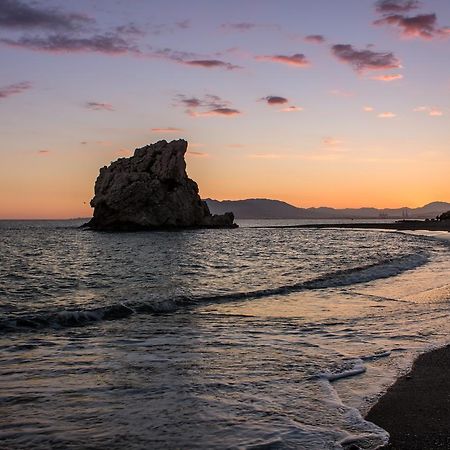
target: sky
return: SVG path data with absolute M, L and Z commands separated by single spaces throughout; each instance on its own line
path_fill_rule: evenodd
M 446 0 L 230 0 L 223 2 L 208 0 L 41 0 L 0 0 L 0 218 L 55 218 L 88 217 L 93 213 L 89 205 L 99 168 L 120 157 L 132 155 L 134 149 L 160 140 L 185 139 L 190 143 L 186 157 L 188 175 L 199 184 L 201 197 L 220 199 L 269 198 L 282 200 L 301 207 L 323 206 L 340 207 L 417 207 L 432 201 L 450 201 L 450 2 Z

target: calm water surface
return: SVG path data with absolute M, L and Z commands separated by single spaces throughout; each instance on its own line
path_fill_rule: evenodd
M 448 321 L 450 294 L 449 242 L 445 235 L 429 236 L 380 231 L 247 228 L 264 223 L 247 222 L 237 230 L 201 230 L 172 233 L 96 233 L 77 229 L 78 222 L 0 222 L 1 259 L 0 277 L 0 448 L 157 448 L 338 449 L 354 443 L 370 450 L 386 441 L 387 432 L 362 419 L 368 408 L 395 378 L 410 365 L 417 352 L 449 342 Z

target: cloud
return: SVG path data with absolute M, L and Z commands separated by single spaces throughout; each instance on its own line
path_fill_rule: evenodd
M 188 156 L 200 158 L 204 158 L 209 157 L 209 154 L 204 152 L 191 151 L 187 151 L 186 155 Z
M 311 43 L 320 43 L 318 44 L 325 42 L 326 38 L 322 35 L 316 34 L 312 34 L 314 35 L 309 35 L 305 36 L 304 40 Z
M 281 27 L 279 25 L 271 24 L 260 24 L 249 22 L 240 22 L 238 23 L 225 23 L 220 25 L 220 29 L 224 31 L 231 32 L 247 32 L 259 29 L 265 29 L 280 30 Z
M 224 30 L 229 30 L 241 32 L 246 32 L 254 29 L 257 28 L 257 24 L 253 23 L 246 22 L 242 22 L 240 23 L 225 23 L 220 25 L 220 28 Z
M 263 97 L 261 100 L 266 102 L 267 104 L 272 106 L 275 105 L 282 105 L 288 103 L 288 99 L 280 96 L 265 96 L 267 97 Z
M 223 108 L 214 108 L 207 111 L 199 111 L 201 112 L 195 111 L 189 111 L 188 114 L 194 117 L 198 117 L 219 116 L 233 116 L 241 114 L 239 110 L 231 108 L 225 107 L 221 107 Z
M 175 26 L 179 29 L 187 29 L 191 28 L 191 22 L 189 19 L 185 19 L 180 21 L 179 21 L 175 23 Z
M 286 107 L 278 111 L 283 112 L 299 112 L 304 110 L 304 108 L 292 105 L 287 107 Z
M 129 24 L 117 26 L 114 30 L 119 34 L 129 35 L 132 36 L 143 36 L 147 33 L 144 30 L 133 23 L 129 23 Z
M 242 67 L 225 61 L 209 58 L 205 58 L 194 53 L 173 50 L 169 48 L 165 48 L 152 51 L 148 56 L 158 58 L 165 59 L 177 63 L 197 67 L 209 69 L 220 68 L 230 70 L 241 69 Z
M 385 14 L 408 12 L 418 8 L 420 6 L 420 2 L 416 0 L 378 0 L 375 4 L 375 8 L 378 13 Z
M 76 13 L 66 13 L 54 8 L 39 7 L 33 4 L 29 5 L 19 0 L 1 0 L 0 5 L 0 27 L 12 29 L 42 29 L 53 30 L 78 31 L 94 23 L 95 20 L 85 15 Z
M 392 112 L 382 112 L 377 115 L 378 118 L 387 119 L 396 117 L 396 114 Z
M 445 35 L 446 34 L 445 29 L 439 30 L 437 27 L 437 19 L 436 14 L 432 13 L 433 14 L 422 14 L 409 17 L 399 14 L 395 14 L 384 17 L 374 22 L 375 25 L 392 25 L 399 28 L 402 36 L 407 37 L 419 37 L 425 39 L 431 39 L 436 36 Z
M 52 152 L 49 150 L 38 150 L 38 155 L 45 156 L 46 156 Z
M 151 24 L 146 27 L 145 30 L 147 33 L 152 35 L 157 36 L 168 33 L 173 33 L 180 30 L 185 30 L 190 28 L 191 24 L 189 18 L 184 20 L 173 23 L 165 24 Z
M 97 35 L 86 37 L 75 37 L 63 34 L 55 34 L 44 37 L 36 36 L 24 36 L 16 40 L 3 38 L 0 42 L 9 46 L 21 48 L 36 51 L 52 52 L 56 53 L 61 52 L 65 53 L 78 52 L 94 52 L 112 55 L 131 53 L 138 54 L 139 50 L 117 34 L 109 33 L 110 34 Z
M 442 116 L 444 115 L 443 111 L 436 108 L 432 108 L 429 112 L 429 116 Z
M 202 104 L 202 100 L 199 99 L 194 97 L 190 97 L 192 98 L 181 98 L 180 101 L 182 103 L 186 106 L 190 108 L 196 108 L 201 106 Z
M 266 61 L 284 64 L 296 67 L 306 67 L 310 65 L 309 61 L 304 54 L 299 53 L 290 56 L 286 55 L 259 56 L 256 56 L 255 59 L 261 61 Z
M 108 111 L 114 111 L 114 108 L 111 104 L 107 103 L 91 102 L 93 101 L 89 102 L 86 102 L 85 105 L 86 108 L 89 109 L 96 111 L 103 111 L 101 110 Z
M 380 75 L 371 77 L 371 79 L 380 81 L 389 82 L 398 80 L 403 79 L 403 75 L 401 74 L 389 74 L 385 75 Z
M 187 65 L 200 67 L 207 68 L 224 68 L 228 70 L 233 70 L 243 68 L 240 66 L 236 65 L 226 62 L 220 60 L 210 59 L 204 59 L 200 60 L 193 60 L 183 61 L 183 63 Z
M 259 100 L 265 102 L 270 106 L 279 106 L 286 105 L 289 101 L 287 98 L 279 96 L 267 96 L 262 98 Z M 289 105 L 291 106 L 286 106 L 281 109 L 278 109 L 278 112 L 296 112 L 304 110 L 302 109 L 304 108 L 300 107 L 293 105 Z
M 344 142 L 340 140 L 332 137 L 327 137 L 323 138 L 322 142 L 325 146 L 332 147 L 337 146 L 343 143 Z
M 400 61 L 396 58 L 392 52 L 376 52 L 368 49 L 360 50 L 355 49 L 352 45 L 346 44 L 337 44 L 332 46 L 332 53 L 342 62 L 350 64 L 354 70 L 361 72 L 361 71 L 370 70 L 395 69 L 401 67 Z
M 9 97 L 14 95 L 19 94 L 31 88 L 32 86 L 30 82 L 24 82 L 26 81 L 12 84 L 2 87 L 0 87 L 0 99 L 8 98 Z
M 426 106 L 420 106 L 413 109 L 414 112 L 423 112 L 433 117 L 439 117 L 444 115 L 444 112 L 440 109 L 436 107 Z
M 180 94 L 175 97 L 175 105 L 186 107 L 185 112 L 192 117 L 224 116 L 229 117 L 240 115 L 242 113 L 237 109 L 232 107 L 231 102 L 222 99 L 216 95 L 208 94 L 201 98 L 195 97 L 190 97 Z
M 180 128 L 171 127 L 167 127 L 165 128 L 152 128 L 151 131 L 157 133 L 176 133 L 184 131 L 184 130 Z
M 373 112 L 374 110 L 375 109 L 371 106 L 364 106 L 363 109 L 364 112 Z

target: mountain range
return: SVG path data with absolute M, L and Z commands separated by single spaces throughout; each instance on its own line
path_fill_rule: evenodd
M 444 202 L 433 202 L 417 208 L 407 208 L 409 207 L 379 209 L 370 207 L 338 209 L 327 207 L 300 208 L 279 200 L 265 199 L 260 199 L 226 200 L 220 201 L 209 198 L 205 200 L 212 214 L 223 214 L 226 212 L 233 212 L 236 219 L 417 219 L 434 218 L 438 215 L 450 210 L 450 203 Z

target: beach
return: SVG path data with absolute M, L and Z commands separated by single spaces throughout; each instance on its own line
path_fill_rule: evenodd
M 397 380 L 396 382 L 369 412 L 366 419 L 378 425 L 389 432 L 390 436 L 389 444 L 382 448 L 394 450 L 450 449 L 449 419 L 450 415 L 450 380 L 448 376 L 450 369 L 450 345 L 421 355 L 415 362 L 410 372 Z

